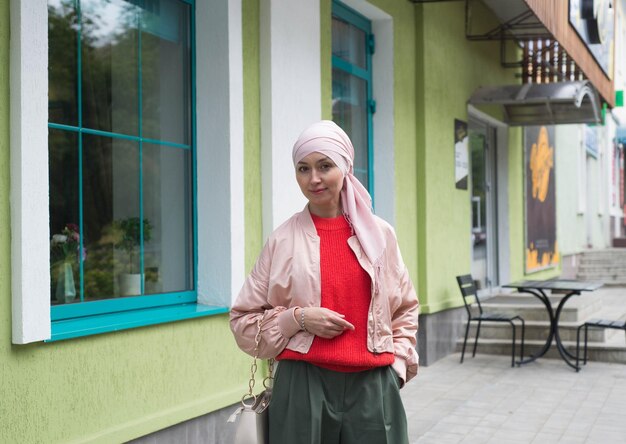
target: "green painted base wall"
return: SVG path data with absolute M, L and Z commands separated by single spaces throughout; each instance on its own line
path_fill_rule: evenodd
M 0 442 L 14 443 L 87 441 L 92 442 L 122 442 L 234 403 L 245 390 L 248 358 L 237 351 L 229 330 L 227 315 L 208 319 L 187 321 L 50 344 L 37 344 L 26 346 L 11 346 L 8 324 L 3 324 L 0 357 L 2 361 L 0 388 L 4 395 L 0 411 Z

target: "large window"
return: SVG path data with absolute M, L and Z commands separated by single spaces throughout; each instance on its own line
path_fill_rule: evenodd
M 182 0 L 48 0 L 49 43 L 49 151 L 50 263 L 52 320 L 187 302 L 196 301 L 194 206 L 194 117 L 192 61 L 193 4 Z
M 372 194 L 374 181 L 372 172 L 373 156 L 372 115 L 375 110 L 375 104 L 372 98 L 372 67 L 371 56 L 374 50 L 374 38 L 371 32 L 371 22 L 355 11 L 334 0 L 332 8 L 332 108 L 333 120 L 345 130 L 351 138 L 355 149 L 355 175 Z

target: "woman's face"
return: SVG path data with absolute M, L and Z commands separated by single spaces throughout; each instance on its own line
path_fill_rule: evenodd
M 341 210 L 340 193 L 343 185 L 344 176 L 340 169 L 330 158 L 323 154 L 317 152 L 313 152 L 305 157 L 296 164 L 296 178 L 299 186 L 302 192 L 309 202 L 309 210 L 314 214 L 321 217 L 335 217 L 341 214 Z

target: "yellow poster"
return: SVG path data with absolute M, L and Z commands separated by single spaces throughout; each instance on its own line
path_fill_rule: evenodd
M 556 236 L 556 209 L 554 156 L 555 152 L 554 143 L 554 128 L 545 126 L 525 127 L 526 188 L 526 249 L 525 268 L 528 273 L 557 265 L 560 261 Z

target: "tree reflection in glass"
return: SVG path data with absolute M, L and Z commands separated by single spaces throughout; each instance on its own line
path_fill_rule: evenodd
M 49 83 L 50 229 L 53 234 L 65 229 L 67 223 L 80 224 L 83 252 L 72 265 L 77 288 L 82 285 L 85 293 L 73 300 L 67 297 L 54 301 L 55 288 L 51 289 L 53 303 L 67 303 L 134 295 L 193 290 L 192 158 L 191 43 L 191 9 L 189 4 L 176 0 L 49 0 Z M 142 219 L 147 222 L 138 233 L 133 233 L 133 247 L 130 255 L 119 238 L 121 222 Z M 142 283 L 131 291 L 122 289 L 122 275 L 139 275 Z M 53 287 L 60 281 L 51 269 Z

